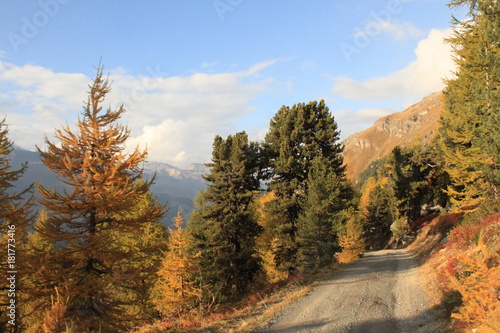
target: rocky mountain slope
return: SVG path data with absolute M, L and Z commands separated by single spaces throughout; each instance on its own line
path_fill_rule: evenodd
M 344 152 L 344 158 L 347 165 L 347 174 L 350 179 L 354 179 L 362 172 L 373 162 L 387 155 L 397 146 L 404 146 L 414 141 L 418 140 L 426 142 L 435 132 L 439 125 L 440 114 L 444 107 L 443 100 L 443 96 L 441 92 L 436 92 L 425 97 L 419 102 L 413 105 L 401 112 L 392 114 L 381 118 L 376 121 L 373 126 L 366 130 L 352 135 L 345 139 L 343 143 L 345 147 Z

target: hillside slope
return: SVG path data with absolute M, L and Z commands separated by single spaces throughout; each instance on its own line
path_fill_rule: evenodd
M 392 114 L 381 118 L 376 121 L 373 126 L 366 130 L 352 135 L 345 139 L 343 143 L 345 147 L 344 152 L 344 156 L 347 167 L 347 174 L 350 179 L 354 179 L 362 172 L 373 162 L 387 155 L 397 146 L 404 146 L 416 140 L 422 140 L 425 142 L 435 131 L 439 125 L 440 114 L 443 109 L 443 97 L 441 92 L 436 92 L 425 97 L 419 102 L 413 105 L 401 112 Z

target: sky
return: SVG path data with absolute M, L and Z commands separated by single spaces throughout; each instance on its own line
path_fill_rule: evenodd
M 263 141 L 271 119 L 280 107 L 324 99 L 341 130 L 341 139 L 370 127 L 378 117 L 401 111 L 430 93 L 444 89 L 443 79 L 452 77 L 454 65 L 450 48 L 443 40 L 451 34 L 451 17 L 463 15 L 462 10 L 451 11 L 446 0 L 270 0 L 119 0 L 35 0 L 31 1 L 3 0 L 0 6 L 0 117 L 6 117 L 10 139 L 18 146 L 31 150 L 44 147 L 44 138 L 57 142 L 53 137 L 55 129 L 67 124 L 75 124 L 87 95 L 88 85 L 95 76 L 97 66 L 102 63 L 112 82 L 112 91 L 104 104 L 113 108 L 123 103 L 127 111 L 120 121 L 129 127 L 131 134 L 126 146 L 148 148 L 149 160 L 167 163 L 179 167 L 210 161 L 214 135 L 226 136 L 241 131 L 248 133 L 251 140 Z

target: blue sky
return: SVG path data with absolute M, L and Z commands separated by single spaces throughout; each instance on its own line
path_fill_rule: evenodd
M 30 1 L 2 0 L 0 15 L 0 117 L 7 116 L 11 139 L 22 148 L 34 149 L 35 143 L 42 147 L 45 134 L 50 138 L 55 129 L 66 123 L 74 123 L 86 94 L 87 85 L 94 76 L 96 66 L 101 59 L 113 82 L 113 91 L 107 100 L 111 106 L 123 102 L 128 110 L 123 120 L 133 130 L 128 146 L 147 145 L 152 160 L 183 166 L 193 162 L 209 162 L 214 134 L 225 135 L 244 130 L 255 140 L 263 140 L 270 119 L 282 105 L 325 99 L 342 132 L 342 138 L 367 128 L 379 117 L 402 110 L 428 94 L 443 88 L 442 78 L 448 76 L 453 67 L 449 47 L 442 42 L 450 33 L 450 21 L 452 13 L 443 0 L 318 0 L 314 1 L 212 0 L 156 0 L 144 1 L 48 0 Z

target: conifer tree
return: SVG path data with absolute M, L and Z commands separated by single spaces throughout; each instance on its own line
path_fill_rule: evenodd
M 470 12 L 470 19 L 463 22 L 455 22 L 457 27 L 454 36 L 449 41 L 454 48 L 455 58 L 458 68 L 455 78 L 447 81 L 447 87 L 444 92 L 446 105 L 441 121 L 441 144 L 448 171 L 454 183 L 447 189 L 455 205 L 474 208 L 488 197 L 499 197 L 500 175 L 500 146 L 498 138 L 500 127 L 500 95 L 498 88 L 500 84 L 500 28 L 500 3 L 495 0 L 455 0 L 450 2 L 450 7 L 468 5 Z
M 397 200 L 395 196 L 393 185 L 389 183 L 387 178 L 380 178 L 377 185 L 370 193 L 370 202 L 367 208 L 366 223 L 366 234 L 367 242 L 373 247 L 382 247 L 390 239 L 391 233 L 390 227 L 392 223 L 398 219 L 399 215 L 397 205 Z
M 32 220 L 31 208 L 33 204 L 30 187 L 18 192 L 14 190 L 16 181 L 24 174 L 27 168 L 27 163 L 17 170 L 13 170 L 10 162 L 13 149 L 13 143 L 8 137 L 8 129 L 4 118 L 0 123 L 0 238 L 2 246 L 2 258 L 0 265 L 0 332 L 18 332 L 15 326 L 7 323 L 13 319 L 17 326 L 21 324 L 20 293 L 23 289 L 25 272 L 23 264 L 26 260 L 24 254 L 28 230 L 31 226 Z M 7 316 L 11 312 L 7 307 L 11 305 L 11 301 L 15 301 L 14 318 Z M 14 280 L 6 280 L 13 275 Z M 16 288 L 10 287 L 12 281 Z
M 275 219 L 269 215 L 266 206 L 269 202 L 278 199 L 272 191 L 263 194 L 256 199 L 255 208 L 259 225 L 262 229 L 262 231 L 256 239 L 256 250 L 261 260 L 261 266 L 267 282 L 273 283 L 285 279 L 287 276 L 287 272 L 284 272 L 277 269 L 275 263 L 275 259 L 276 247 L 278 243 L 278 239 L 276 233 Z
M 406 148 L 395 147 L 387 159 L 386 170 L 387 176 L 391 179 L 390 184 L 394 185 L 394 193 L 397 200 L 399 215 L 405 217 L 408 223 L 410 223 L 416 220 L 426 213 L 422 208 L 436 206 L 446 207 L 448 200 L 448 196 L 443 192 L 449 184 L 449 176 L 444 170 L 444 163 L 441 158 L 437 155 L 434 143 L 426 146 L 419 144 L 414 144 Z
M 347 181 L 343 173 L 337 174 L 334 169 L 330 166 L 325 158 L 319 156 L 314 159 L 308 177 L 306 195 L 302 200 L 301 205 L 302 211 L 297 221 L 297 237 L 299 245 L 299 260 L 302 267 L 308 269 L 314 269 L 322 267 L 332 262 L 333 255 L 338 249 L 337 234 L 344 222 L 344 214 L 341 213 L 352 205 L 353 191 Z
M 276 226 L 275 259 L 275 266 L 284 271 L 293 271 L 299 263 L 297 257 L 299 244 L 297 238 L 298 220 L 303 210 L 302 204 L 307 192 L 307 182 L 313 161 L 317 157 L 321 157 L 333 172 L 342 178 L 345 171 L 341 154 L 343 149 L 339 141 L 339 133 L 337 126 L 324 101 L 297 104 L 292 107 L 283 106 L 271 120 L 270 127 L 265 139 L 265 145 L 271 181 L 268 188 L 275 193 L 277 199 L 267 205 L 268 214 L 276 221 L 272 223 Z
M 377 185 L 377 181 L 376 177 L 372 176 L 371 178 L 370 176 L 362 186 L 361 191 L 359 202 L 359 209 L 361 214 L 365 216 L 367 215 L 368 211 L 368 207 L 370 203 L 370 195 L 373 190 L 376 186 Z
M 95 79 L 89 87 L 88 97 L 74 131 L 69 125 L 55 131 L 55 137 L 60 142 L 52 142 L 46 137 L 47 151 L 39 150 L 42 161 L 68 187 L 61 192 L 38 186 L 41 197 L 40 201 L 47 215 L 35 228 L 38 237 L 52 248 L 49 253 L 35 252 L 44 256 L 43 264 L 44 274 L 39 274 L 40 280 L 35 282 L 43 293 L 39 299 L 46 299 L 57 290 L 61 299 L 67 299 L 64 321 L 73 323 L 81 332 L 122 332 L 145 317 L 144 309 L 139 306 L 145 290 L 144 284 L 152 272 L 140 262 L 149 254 L 144 240 L 130 241 L 143 235 L 146 227 L 157 222 L 167 209 L 148 197 L 151 183 L 143 181 L 140 166 L 148 153 L 137 148 L 131 154 L 125 154 L 125 142 L 130 134 L 129 128 L 117 123 L 125 111 L 122 105 L 115 109 L 103 108 L 104 101 L 111 88 L 107 79 L 103 77 L 103 68 L 99 66 Z M 36 310 L 45 311 L 51 306 L 47 303 Z
M 362 219 L 358 213 L 352 210 L 347 210 L 346 212 L 347 222 L 342 227 L 338 234 L 339 244 L 343 251 L 336 255 L 336 258 L 339 263 L 350 263 L 357 260 L 364 252 L 365 245 L 365 241 L 363 237 L 363 230 Z
M 153 301 L 159 312 L 166 316 L 177 313 L 179 313 L 192 307 L 200 297 L 200 288 L 195 284 L 194 275 L 198 270 L 194 262 L 194 257 L 188 253 L 188 241 L 183 226 L 183 218 L 179 210 L 173 221 L 175 229 L 170 228 L 170 235 L 168 249 L 162 261 L 161 267 L 158 273 L 159 278 L 155 285 Z
M 224 298 L 241 295 L 252 281 L 259 268 L 258 260 L 255 255 L 255 239 L 260 230 L 254 214 L 249 208 L 255 193 L 260 187 L 258 175 L 259 167 L 259 146 L 255 143 L 249 142 L 246 133 L 241 132 L 224 139 L 217 135 L 213 144 L 212 163 L 206 164 L 211 168 L 209 174 L 203 178 L 207 181 L 207 189 L 198 196 L 197 205 L 189 221 L 188 225 L 192 238 L 190 248 L 193 254 L 201 254 L 196 263 L 200 266 L 200 274 L 198 279 L 202 285 L 206 286 L 205 293 L 210 295 L 216 301 L 220 301 Z

